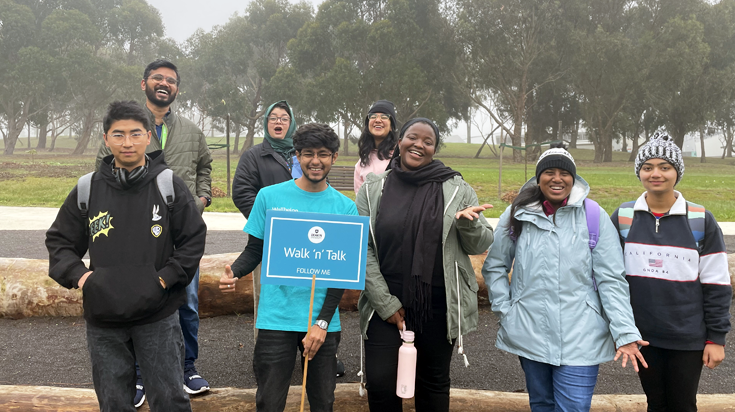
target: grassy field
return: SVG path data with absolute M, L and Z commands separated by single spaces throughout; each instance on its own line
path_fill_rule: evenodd
M 32 155 L 27 153 L 28 148 L 18 147 L 13 156 L 0 155 L 0 205 L 11 206 L 35 206 L 58 207 L 81 175 L 93 169 L 96 150 L 90 149 L 86 155 L 73 157 L 68 154 L 74 145 L 74 140 L 59 138 L 56 153 L 43 152 Z M 735 221 L 735 159 L 708 158 L 706 164 L 702 164 L 698 158 L 685 158 L 686 171 L 683 179 L 677 188 L 684 193 L 687 199 L 705 205 L 721 221 Z M 636 199 L 643 190 L 633 171 L 633 164 L 628 162 L 626 153 L 615 153 L 612 163 L 596 164 L 592 162 L 594 154 L 591 150 L 572 150 L 578 169 L 578 174 L 590 183 L 591 189 L 590 197 L 596 200 L 610 213 L 622 202 Z M 475 188 L 481 203 L 491 203 L 495 207 L 484 214 L 489 217 L 498 217 L 508 204 L 498 197 L 498 181 L 499 161 L 486 147 L 479 159 L 472 158 L 480 145 L 449 143 L 436 156 L 446 164 L 462 173 L 464 179 Z M 535 162 L 529 161 L 527 175 L 522 164 L 509 163 L 510 154 L 506 151 L 502 174 L 502 193 L 518 190 L 526 180 L 534 175 Z M 213 185 L 225 192 L 227 187 L 226 156 L 223 149 L 213 151 Z M 209 211 L 228 212 L 238 212 L 230 198 L 214 198 Z M 350 155 L 339 156 L 337 165 L 354 165 L 357 160 L 355 145 L 349 145 Z M 231 157 L 231 173 L 233 177 L 237 164 L 237 158 Z M 210 143 L 224 143 L 224 138 L 209 138 Z M 345 195 L 354 199 L 354 191 L 343 191 Z

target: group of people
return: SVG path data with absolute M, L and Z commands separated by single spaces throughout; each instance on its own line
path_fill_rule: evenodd
M 312 123 L 296 127 L 293 111 L 286 101 L 275 102 L 264 112 L 264 141 L 241 155 L 233 183 L 233 201 L 246 218 L 247 245 L 236 261 L 224 268 L 219 287 L 222 293 L 235 293 L 239 279 L 256 269 L 262 260 L 267 210 L 277 210 L 370 216 L 365 285 L 358 302 L 367 386 L 370 411 L 402 411 L 402 399 L 395 394 L 401 330 L 414 331 L 417 360 L 415 402 L 417 411 L 449 411 L 450 364 L 455 347 L 468 366 L 462 337 L 478 327 L 477 281 L 469 256 L 488 252 L 482 271 L 494 312 L 501 318 L 496 347 L 520 357 L 532 411 L 589 411 L 600 363 L 620 359 L 638 372 L 651 411 L 694 411 L 702 364 L 714 369 L 723 360 L 732 294 L 722 233 L 711 213 L 673 189 L 685 173 L 681 152 L 667 135 L 658 132 L 639 150 L 634 169 L 646 190 L 637 201 L 622 204 L 611 216 L 587 197 L 591 187 L 578 175 L 573 157 L 560 143 L 541 154 L 533 176 L 502 215 L 494 231 L 482 213 L 493 205 L 479 203 L 476 193 L 460 174 L 435 158 L 441 139 L 438 127 L 428 118 L 408 118 L 400 128 L 393 103 L 380 99 L 368 110 L 358 144 L 360 158 L 355 167 L 355 203 L 329 185 L 328 175 L 338 156 L 340 139 L 328 125 Z M 191 411 L 187 393 L 200 393 L 210 386 L 196 371 L 198 263 L 204 251 L 206 227 L 200 214 L 210 202 L 211 159 L 201 130 L 169 110 L 181 82 L 175 65 L 159 59 L 147 67 L 140 87 L 146 92 L 146 110 L 133 102 L 112 102 L 104 119 L 104 141 L 90 185 L 80 183 L 70 192 L 47 236 L 51 277 L 65 287 L 82 289 L 94 384 L 101 411 L 133 410 L 146 394 L 152 411 Z M 283 411 L 297 351 L 309 362 L 306 390 L 311 411 L 333 411 L 341 330 L 338 307 L 343 289 L 315 288 L 311 313 L 309 287 L 261 285 L 253 360 L 257 411 Z M 89 268 L 80 259 L 89 251 Z

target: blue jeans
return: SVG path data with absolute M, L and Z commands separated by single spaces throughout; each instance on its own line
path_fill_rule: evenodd
M 87 323 L 86 328 L 87 343 L 91 361 L 94 386 L 101 412 L 123 411 L 136 412 L 133 402 L 136 392 L 135 360 L 137 356 L 141 368 L 148 401 L 151 411 L 166 411 L 191 412 L 189 398 L 182 386 L 183 364 L 183 342 L 178 317 L 176 313 L 155 323 L 128 327 L 108 328 L 100 328 Z
M 199 322 L 198 305 L 199 273 L 199 268 L 196 273 L 190 284 L 186 288 L 187 302 L 179 308 L 179 318 L 185 345 L 185 368 L 193 367 L 195 361 L 198 357 L 198 336 Z
M 525 376 L 530 405 L 532 412 L 588 412 L 591 406 L 591 402 L 598 374 L 599 365 L 589 366 L 555 366 L 530 360 L 523 357 L 519 357 Z
M 303 353 L 303 345 L 301 340 L 306 336 L 306 332 L 300 332 L 280 331 L 261 329 L 258 334 L 253 357 L 253 368 L 257 383 L 256 400 L 256 407 L 258 412 L 282 412 L 285 408 L 290 381 L 295 365 L 297 349 Z M 309 405 L 312 412 L 329 412 L 333 411 L 334 395 L 336 384 L 336 354 L 342 332 L 328 332 L 324 342 L 312 360 L 309 361 L 306 388 Z M 301 360 L 303 369 L 304 357 L 298 356 Z

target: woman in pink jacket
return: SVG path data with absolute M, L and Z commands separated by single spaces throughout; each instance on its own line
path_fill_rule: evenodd
M 358 142 L 360 160 L 355 164 L 354 181 L 354 190 L 356 195 L 369 173 L 379 174 L 385 171 L 390 161 L 393 150 L 397 142 L 395 108 L 392 102 L 385 100 L 378 100 L 371 107 L 365 119 L 365 124 Z

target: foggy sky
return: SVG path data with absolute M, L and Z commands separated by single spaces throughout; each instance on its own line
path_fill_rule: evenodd
M 181 44 L 199 28 L 209 32 L 213 26 L 225 24 L 233 14 L 243 15 L 248 3 L 247 1 L 237 0 L 148 0 L 148 3 L 160 11 L 165 29 L 165 37 L 171 37 Z M 314 12 L 322 0 L 306 0 L 314 5 Z

